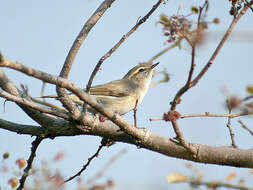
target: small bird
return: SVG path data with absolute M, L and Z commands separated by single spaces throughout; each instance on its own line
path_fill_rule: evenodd
M 159 63 L 154 64 L 148 63 L 143 63 L 136 66 L 129 70 L 127 74 L 121 79 L 112 81 L 101 85 L 97 85 L 90 88 L 90 94 L 96 98 L 97 102 L 101 104 L 105 107 L 121 115 L 123 115 L 128 112 L 132 110 L 141 103 L 150 86 L 153 70 Z M 71 99 L 82 106 L 83 103 L 75 94 L 70 94 Z M 92 113 L 96 113 L 96 111 L 90 107 L 88 107 L 87 110 Z M 43 96 L 43 98 L 57 98 L 57 96 Z

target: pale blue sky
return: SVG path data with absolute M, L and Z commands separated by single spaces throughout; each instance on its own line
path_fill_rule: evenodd
M 7 58 L 18 61 L 28 66 L 53 74 L 59 74 L 62 65 L 71 45 L 84 23 L 102 1 L 96 0 L 78 0 L 70 1 L 64 0 L 48 1 L 14 0 L 12 1 L 2 1 L 0 9 L 1 33 L 0 38 L 0 50 Z M 224 104 L 225 98 L 221 90 L 224 86 L 232 92 L 242 96 L 246 95 L 245 86 L 252 83 L 252 55 L 253 42 L 252 38 L 239 40 L 233 42 L 233 38 L 226 43 L 213 65 L 197 86 L 184 95 L 182 102 L 177 109 L 182 113 L 202 113 L 208 111 L 214 113 L 225 113 Z M 172 172 L 185 172 L 184 164 L 188 161 L 166 157 L 162 155 L 122 143 L 118 143 L 108 149 L 104 149 L 100 155 L 83 174 L 83 179 L 95 175 L 108 159 L 124 147 L 129 151 L 123 156 L 107 171 L 101 182 L 111 177 L 116 183 L 115 189 L 152 189 L 155 185 L 163 189 L 170 188 L 181 189 L 175 185 L 167 184 L 165 177 Z M 81 87 L 85 86 L 92 70 L 97 62 L 136 22 L 139 17 L 147 13 L 156 1 L 138 0 L 140 1 L 116 1 L 92 30 L 78 53 L 69 78 Z M 165 5 L 161 5 L 148 21 L 144 24 L 108 59 L 103 63 L 102 68 L 95 78 L 94 84 L 100 84 L 112 80 L 118 79 L 125 75 L 127 71 L 137 63 L 142 61 L 146 61 L 167 46 L 161 32 L 161 26 L 156 25 L 160 14 L 164 13 L 168 15 L 177 14 L 178 5 L 182 5 L 180 13 L 186 14 L 190 13 L 190 5 L 199 5 L 204 1 L 171 0 Z M 138 124 L 168 138 L 175 136 L 170 123 L 160 122 L 148 122 L 150 117 L 161 117 L 164 112 L 168 111 L 168 105 L 178 89 L 185 83 L 190 63 L 190 51 L 176 49 L 159 58 L 160 64 L 158 69 L 166 68 L 172 78 L 170 82 L 150 89 L 138 111 Z M 67 157 L 58 165 L 67 177 L 74 174 L 86 161 L 89 156 L 93 154 L 99 144 L 100 138 L 96 137 L 80 136 L 78 137 L 63 137 L 52 140 L 45 140 L 38 149 L 35 165 L 43 159 L 50 159 L 59 151 L 64 151 Z M 230 145 L 229 133 L 226 127 L 226 119 L 218 118 L 193 118 L 179 121 L 180 128 L 183 132 L 187 140 L 191 142 L 221 146 Z M 196 65 L 196 72 L 200 70 L 210 57 L 221 37 L 222 32 L 227 28 L 233 18 L 228 14 L 230 5 L 228 1 L 211 1 L 208 19 L 212 20 L 215 16 L 220 18 L 222 24 L 210 26 L 210 31 L 214 32 L 207 45 L 197 51 Z M 0 153 L 10 152 L 12 158 L 7 162 L 11 165 L 19 157 L 28 157 L 32 138 L 0 130 Z M 247 169 L 238 169 L 230 167 L 222 167 L 213 165 L 195 164 L 209 177 L 205 179 L 223 179 L 228 172 L 235 171 L 243 177 L 249 176 Z M 15 104 L 7 102 L 3 113 L 3 99 L 0 99 L 1 106 L 0 117 L 4 119 L 25 124 L 35 124 Z M 16 85 L 27 84 L 31 95 L 36 97 L 40 95 L 41 82 L 27 77 L 17 72 L 4 69 Z M 237 144 L 242 148 L 252 148 L 252 137 L 240 127 L 235 118 L 232 122 Z M 235 33 L 245 31 L 252 32 L 252 12 L 248 11 L 235 28 Z M 55 92 L 54 87 L 49 84 L 46 89 L 46 94 L 51 94 Z M 248 126 L 253 126 L 252 118 L 242 118 Z M 0 186 L 6 183 L 5 178 L 0 178 Z M 132 121 L 132 112 L 124 117 Z M 189 46 L 183 45 L 186 49 L 190 50 Z

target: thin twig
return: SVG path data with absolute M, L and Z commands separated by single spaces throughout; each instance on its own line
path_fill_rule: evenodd
M 251 135 L 253 135 L 253 131 L 248 128 L 241 120 L 238 120 L 238 121 L 244 129 L 248 131 Z
M 141 24 L 143 24 L 158 7 L 163 1 L 164 0 L 159 0 L 145 16 L 141 18 L 131 30 L 124 35 L 122 37 L 105 55 L 101 57 L 94 69 L 90 77 L 87 85 L 86 86 L 86 92 L 88 93 L 92 84 L 93 81 L 96 74 L 99 70 L 103 62 L 114 53 L 127 38 L 138 29 Z
M 102 140 L 100 145 L 97 150 L 96 153 L 89 158 L 88 159 L 87 163 L 84 165 L 83 166 L 81 170 L 74 175 L 63 182 L 63 184 L 68 182 L 75 178 L 76 178 L 76 177 L 81 175 L 83 171 L 87 170 L 86 169 L 94 158 L 97 157 L 98 157 L 99 154 L 103 147 L 107 145 L 106 144 L 102 142 L 105 142 Z
M 252 12 L 253 12 L 253 8 L 251 6 L 248 1 L 249 0 L 245 0 L 247 4 L 249 4 L 249 6 Z
M 43 105 L 49 107 L 53 109 L 64 111 L 66 112 L 67 110 L 64 108 L 60 106 L 58 106 L 54 104 L 52 104 L 44 100 L 42 100 L 32 97 L 28 97 L 31 98 L 32 101 L 41 105 Z
M 89 179 L 88 179 L 86 184 L 90 184 L 92 183 L 99 178 L 101 178 L 106 170 L 121 156 L 127 152 L 127 151 L 125 148 L 121 150 L 116 154 L 108 160 L 108 161 L 102 169 L 93 177 Z
M 176 47 L 180 47 L 180 46 L 182 39 L 178 39 L 176 42 L 168 47 L 161 51 L 151 58 L 148 62 L 152 62 L 164 54 L 168 51 Z
M 253 95 L 249 95 L 251 96 L 248 96 L 242 99 L 242 101 L 247 101 L 253 98 Z
M 44 96 L 45 89 L 46 85 L 46 82 L 42 81 L 42 83 L 41 94 L 40 95 L 41 97 Z
M 134 114 L 134 126 L 137 127 L 137 108 L 138 104 L 138 100 L 137 98 L 135 105 L 134 110 L 133 108 Z
M 19 181 L 19 188 L 18 186 L 17 190 L 22 190 L 24 188 L 25 182 L 29 174 L 30 169 L 32 168 L 32 164 L 34 159 L 36 155 L 36 151 L 40 143 L 42 142 L 43 138 L 38 136 L 37 136 L 35 140 L 32 143 L 31 153 L 28 160 L 27 161 L 27 165 L 21 178 Z
M 234 136 L 235 134 L 233 132 L 231 124 L 231 117 L 228 117 L 228 120 L 226 125 L 229 130 L 229 132 L 231 139 L 231 143 L 232 147 L 237 148 L 238 147 L 235 142 Z M 230 115 L 232 111 L 230 107 L 229 109 L 229 113 Z
M 232 118 L 239 117 L 251 114 L 247 112 L 236 113 L 232 114 L 218 114 L 207 112 L 206 112 L 202 114 L 185 114 L 180 116 L 180 118 L 185 118 L 200 117 L 228 117 Z
M 230 114 L 219 114 L 207 112 L 204 113 L 194 114 L 184 114 L 180 115 L 181 120 L 182 119 L 187 118 L 202 117 L 224 117 L 228 118 L 228 117 L 232 118 L 244 116 L 249 115 L 250 115 L 253 113 L 245 112 Z M 159 121 L 163 120 L 163 118 L 150 118 L 150 121 Z

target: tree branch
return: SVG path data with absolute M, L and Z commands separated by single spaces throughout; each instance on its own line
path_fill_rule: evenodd
M 27 165 L 21 178 L 19 181 L 19 183 L 20 183 L 18 188 L 16 189 L 18 190 L 22 190 L 24 188 L 25 182 L 29 174 L 30 169 L 31 171 L 33 161 L 36 155 L 36 151 L 39 145 L 43 139 L 44 138 L 38 137 L 36 137 L 36 138 L 32 143 L 31 153 L 28 160 L 27 161 Z
M 186 91 L 190 89 L 190 87 L 194 70 L 195 66 L 195 51 L 197 40 L 198 39 L 201 28 L 200 27 L 200 22 L 202 14 L 202 10 L 203 10 L 206 5 L 207 7 L 207 2 L 206 0 L 202 7 L 199 8 L 198 22 L 197 27 L 197 33 L 195 39 L 195 41 L 191 41 L 188 37 L 188 36 L 183 34 L 184 38 L 188 42 L 192 49 L 191 58 L 191 64 L 187 80 L 185 84 L 176 94 L 171 104 L 170 112 L 175 112 L 176 108 L 176 105 L 180 102 L 180 98 Z M 190 146 L 190 144 L 185 140 L 183 135 L 178 126 L 178 124 L 176 120 L 173 120 L 172 123 L 173 128 L 175 133 L 177 134 L 176 138 L 182 146 L 186 148 L 189 151 L 195 156 L 196 156 L 196 149 Z
M 66 183 L 77 177 L 81 175 L 83 171 L 85 171 L 88 166 L 89 166 L 91 162 L 94 158 L 98 157 L 99 154 L 102 149 L 102 148 L 106 146 L 103 142 L 103 138 L 101 142 L 101 143 L 96 152 L 89 158 L 88 159 L 87 163 L 84 165 L 83 166 L 81 170 L 74 175 L 70 177 L 62 183 Z
M 245 14 L 248 9 L 253 3 L 253 1 L 250 1 L 250 3 L 246 4 L 239 14 L 235 17 L 227 30 L 219 44 L 215 50 L 211 57 L 207 63 L 197 76 L 194 79 L 191 83 L 191 87 L 195 86 L 198 82 L 200 80 L 210 67 L 220 51 L 226 41 L 231 33 L 232 33 L 233 29 L 242 16 Z
M 184 159 L 197 162 L 209 164 L 225 165 L 229 166 L 238 167 L 253 168 L 253 150 L 249 149 L 245 150 L 241 149 L 236 149 L 229 147 L 222 146 L 218 147 L 211 146 L 200 144 L 191 144 L 197 151 L 195 159 L 190 152 L 181 146 L 165 137 L 155 134 L 150 131 L 146 129 L 136 129 L 139 135 L 139 140 L 137 140 L 119 130 L 118 126 L 109 121 L 104 122 L 94 126 L 89 130 L 83 131 L 76 129 L 78 128 L 82 129 L 84 127 L 70 122 L 64 121 L 58 124 L 56 128 L 52 128 L 48 133 L 55 137 L 60 136 L 88 135 L 92 135 L 104 137 L 114 140 L 116 142 L 122 142 L 132 144 L 164 155 L 176 158 Z M 85 117 L 86 121 L 85 125 L 93 126 L 93 117 L 88 115 Z M 0 128 L 1 126 L 1 119 L 0 121 Z
M 85 24 L 77 37 L 74 42 L 66 58 L 62 69 L 59 76 L 63 78 L 67 78 L 75 58 L 80 47 L 85 39 L 87 38 L 88 34 L 93 27 L 103 15 L 105 12 L 112 4 L 115 0 L 105 0 L 97 9 Z M 74 118 L 77 118 L 81 116 L 81 112 L 77 105 L 71 100 L 65 90 L 57 86 L 56 89 L 58 95 L 64 107 L 72 113 Z
M 79 97 L 80 99 L 88 104 L 100 113 L 108 118 L 114 123 L 119 126 L 121 130 L 122 130 L 128 134 L 138 139 L 138 134 L 131 123 L 130 123 L 122 117 L 117 114 L 116 115 L 113 111 L 103 107 L 102 105 L 97 103 L 96 99 L 83 91 L 83 90 L 73 83 L 63 78 L 54 76 L 44 72 L 39 71 L 23 65 L 17 62 L 14 62 L 6 59 L 2 59 L 4 60 L 0 63 L 0 66 L 5 67 L 7 67 L 16 70 L 25 74 L 49 83 L 54 84 L 62 88 L 66 88 L 67 89 Z M 78 118 L 78 122 L 83 123 L 83 117 L 79 117 L 81 118 Z
M 63 118 L 67 120 L 70 120 L 71 118 L 69 114 L 60 110 L 48 109 L 50 108 L 40 106 L 37 104 L 33 102 L 28 100 L 28 99 L 12 95 L 0 89 L 0 97 L 2 97 L 6 99 L 7 100 L 18 103 L 19 104 L 26 105 L 24 106 L 29 106 L 29 107 L 44 113 L 46 113 Z
M 49 126 L 49 124 L 54 125 L 54 119 L 52 119 L 52 116 L 47 115 L 40 112 L 36 110 L 30 108 L 22 104 L 17 104 L 24 112 L 36 122 L 43 126 Z M 14 95 L 18 97 L 21 97 L 21 93 L 19 90 L 5 74 L 2 70 L 1 68 L 0 70 L 0 86 L 2 89 L 10 94 Z M 0 52 L 0 64 L 7 61 L 8 63 L 8 60 L 4 59 Z M 15 65 L 15 62 L 14 63 Z
M 88 83 L 86 87 L 86 92 L 89 92 L 91 86 L 95 76 L 104 61 L 114 53 L 127 38 L 138 29 L 140 25 L 144 23 L 150 16 L 159 6 L 163 1 L 164 0 L 158 0 L 158 1 L 146 15 L 140 19 L 132 29 L 124 35 L 122 37 L 105 55 L 101 57 L 94 69 L 89 79 Z

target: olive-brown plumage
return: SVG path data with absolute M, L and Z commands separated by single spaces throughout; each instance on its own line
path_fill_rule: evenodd
M 112 110 L 122 115 L 128 112 L 134 108 L 138 99 L 138 104 L 140 104 L 148 90 L 151 81 L 153 70 L 159 63 L 154 64 L 150 64 L 144 63 L 146 64 L 141 64 L 134 67 L 125 75 L 122 79 L 113 81 L 100 85 L 93 86 L 90 90 L 90 94 L 96 98 L 97 102 L 101 104 L 107 108 Z M 72 94 L 70 95 L 73 100 L 79 104 L 83 104 L 78 97 Z M 44 96 L 44 98 L 57 98 L 57 96 Z M 96 113 L 92 108 L 88 108 L 88 112 Z

